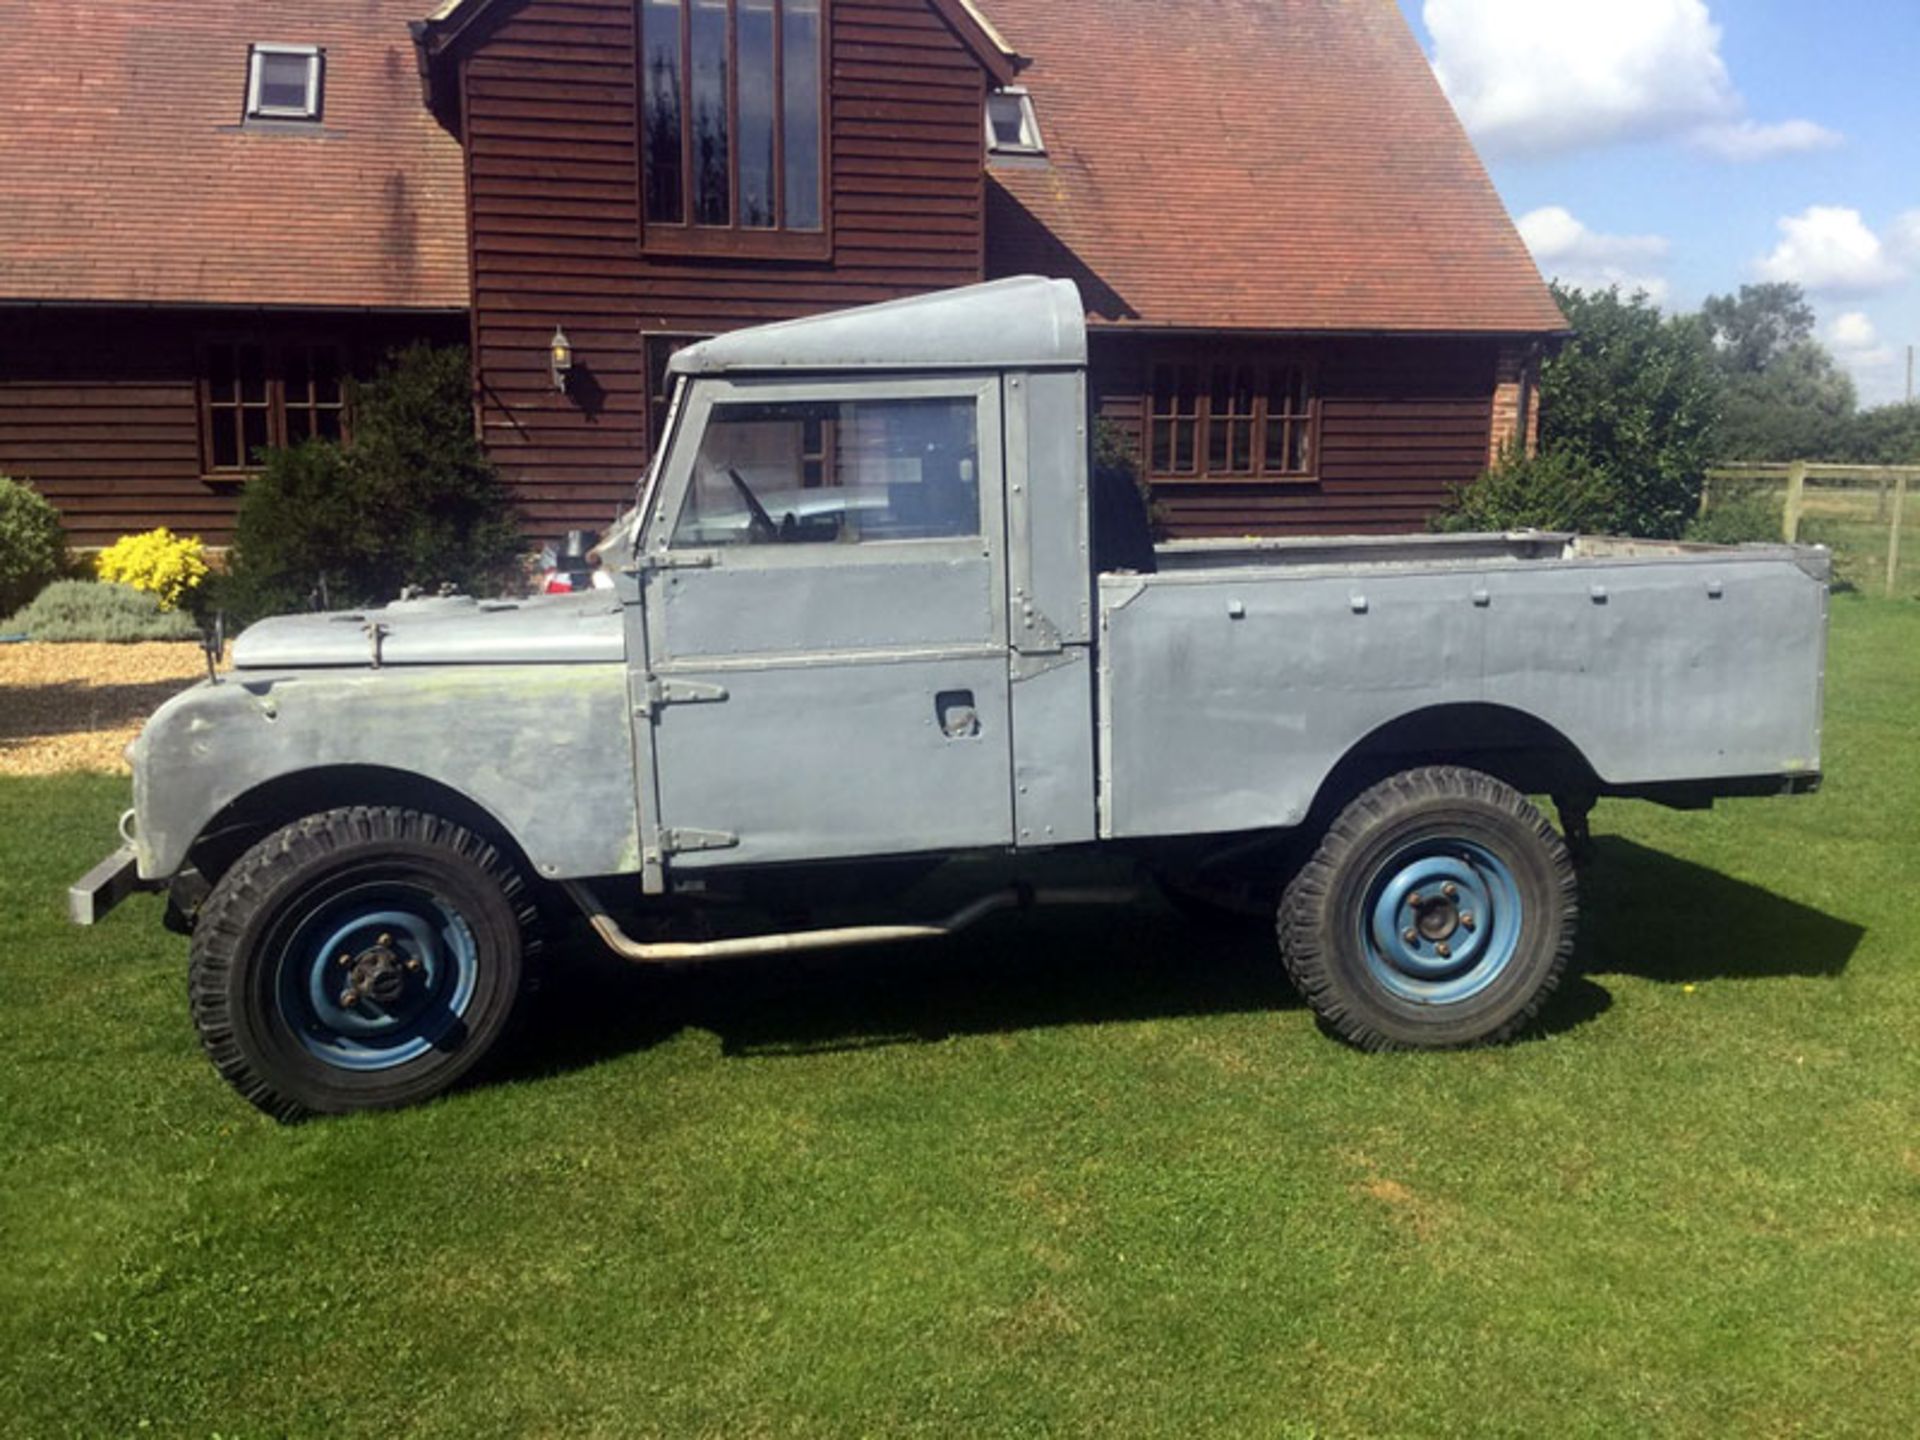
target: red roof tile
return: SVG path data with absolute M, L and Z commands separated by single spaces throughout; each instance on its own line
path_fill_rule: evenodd
M 255 0 L 34 0 L 6 6 L 0 50 L 0 299 L 416 308 L 465 307 L 469 299 L 461 148 L 423 107 L 408 23 L 423 7 L 422 0 L 263 5 Z M 252 42 L 318 44 L 326 50 L 324 121 L 312 134 L 240 126 Z
M 1150 325 L 1336 331 L 1553 332 L 1566 326 L 1394 0 L 985 0 L 985 10 L 1031 66 L 1019 78 L 1032 91 L 1049 161 L 994 164 L 989 187 L 989 272 L 1008 275 L 1034 269 L 1077 276 L 1096 320 Z

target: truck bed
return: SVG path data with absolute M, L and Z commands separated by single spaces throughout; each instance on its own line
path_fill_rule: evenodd
M 1721 547 L 1521 532 L 1495 535 L 1180 542 L 1157 549 L 1158 573 L 1099 576 L 1101 830 L 1114 838 L 1264 829 L 1300 823 L 1323 780 L 1363 737 L 1422 725 L 1502 723 L 1512 716 L 1547 727 L 1585 757 L 1603 791 L 1633 793 L 1689 785 L 1711 794 L 1810 785 L 1818 775 L 1830 556 L 1823 548 L 1776 545 Z

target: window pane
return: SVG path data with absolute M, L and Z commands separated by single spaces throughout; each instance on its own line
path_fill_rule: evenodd
M 236 348 L 241 400 L 250 403 L 264 403 L 266 398 L 266 374 L 263 348 L 257 345 L 242 345 Z
M 980 527 L 976 402 L 969 398 L 859 402 L 791 402 L 720 405 L 713 410 L 674 535 L 675 546 L 878 542 L 977 535 Z
M 1192 473 L 1195 469 L 1196 454 L 1195 435 L 1198 423 L 1191 421 L 1175 423 L 1175 450 L 1173 470 L 1178 473 Z
M 988 112 L 993 140 L 995 145 L 1018 148 L 1025 143 L 1025 130 L 1022 104 L 1019 96 L 995 94 L 988 97 Z
M 257 97 L 258 109 L 264 112 L 292 112 L 303 115 L 311 113 L 309 94 L 310 73 L 318 62 L 316 57 L 269 53 L 256 53 L 259 78 Z
M 729 161 L 730 139 L 728 112 L 728 13 L 726 0 L 692 0 L 691 23 L 692 76 L 691 81 L 694 169 L 694 220 L 703 225 L 727 226 L 731 220 Z
M 288 409 L 286 416 L 286 445 L 294 446 L 309 438 L 312 432 L 310 420 L 311 412 L 301 408 Z
M 682 115 L 680 72 L 681 0 L 646 0 L 643 9 L 645 212 L 647 221 L 677 224 L 683 222 Z
M 250 465 L 257 459 L 257 452 L 268 444 L 268 415 L 266 409 L 248 407 L 241 412 L 243 420 L 243 456 L 240 463 Z
M 1209 427 L 1207 454 L 1207 468 L 1210 473 L 1224 473 L 1228 468 L 1228 441 L 1230 424 L 1220 417 L 1223 407 L 1216 406 L 1215 417 Z
M 821 33 L 819 0 L 785 0 L 783 11 L 784 158 L 786 195 L 786 227 L 795 230 L 819 230 L 822 224 L 821 101 Z
M 221 409 L 214 412 L 211 418 L 212 447 L 213 451 L 212 460 L 214 468 L 225 469 L 237 468 L 241 463 L 236 412 L 229 409 Z
M 743 227 L 770 228 L 776 224 L 775 167 L 775 43 L 774 0 L 738 0 L 737 18 L 740 223 Z

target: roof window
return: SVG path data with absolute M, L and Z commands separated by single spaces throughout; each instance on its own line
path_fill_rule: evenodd
M 988 150 L 993 155 L 1043 155 L 1045 151 L 1031 95 L 1024 87 L 1010 86 L 991 92 L 987 97 L 986 120 Z
M 250 50 L 246 119 L 312 121 L 321 117 L 323 52 L 314 45 L 254 44 Z

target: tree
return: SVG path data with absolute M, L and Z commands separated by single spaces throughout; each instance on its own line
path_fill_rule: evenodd
M 508 495 L 473 431 L 467 351 L 416 344 L 391 355 L 371 382 L 351 386 L 352 439 L 347 445 L 312 439 L 295 448 L 266 451 L 263 472 L 248 484 L 239 509 L 228 581 L 219 589 L 218 602 L 243 617 L 319 604 L 350 607 L 392 600 L 406 584 L 492 590 L 510 575 L 522 543 Z
M 1437 522 L 1441 528 L 1502 528 L 1524 525 L 1670 538 L 1679 536 L 1696 509 L 1719 418 L 1721 385 L 1708 325 L 1700 316 L 1665 317 L 1643 292 L 1624 297 L 1617 287 L 1595 293 L 1555 286 L 1555 296 L 1576 335 L 1543 364 L 1540 398 L 1541 455 L 1532 459 L 1510 453 L 1491 473 L 1462 492 L 1452 513 Z
M 1709 297 L 1701 312 L 1712 332 L 1716 363 L 1726 382 L 1726 400 L 1717 458 L 1762 461 L 1823 457 L 1838 453 L 1858 400 L 1853 382 L 1814 336 L 1815 314 L 1798 285 L 1779 283 L 1743 286 L 1737 295 Z
M 1731 374 L 1760 374 L 1786 351 L 1813 339 L 1816 316 L 1800 287 L 1789 282 L 1742 286 L 1737 295 L 1708 297 L 1701 312 L 1711 329 L 1722 370 Z

